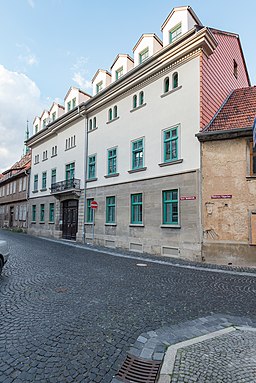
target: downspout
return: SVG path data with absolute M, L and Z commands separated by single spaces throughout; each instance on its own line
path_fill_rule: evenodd
M 28 173 L 27 170 L 25 170 L 25 174 L 27 177 L 28 182 L 27 182 L 26 199 L 27 203 L 26 220 L 26 227 L 28 230 L 28 222 L 29 206 L 29 199 L 30 183 L 30 170 Z

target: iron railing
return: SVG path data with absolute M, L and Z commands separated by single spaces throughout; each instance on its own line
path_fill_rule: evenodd
M 58 182 L 51 184 L 51 193 L 57 193 L 71 190 L 76 189 L 74 190 L 79 190 L 80 188 L 80 179 L 78 179 L 72 178 L 74 179 L 70 179 Z

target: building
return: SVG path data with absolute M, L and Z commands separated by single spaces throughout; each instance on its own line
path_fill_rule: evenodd
M 213 117 L 231 90 L 250 85 L 247 71 L 238 35 L 204 27 L 191 7 L 179 7 L 173 9 L 162 25 L 162 40 L 154 33 L 143 34 L 133 48 L 133 58 L 126 54 L 117 54 L 110 71 L 99 69 L 92 80 L 93 96 L 83 95 L 84 99 L 77 102 L 69 110 L 65 98 L 65 113 L 44 126 L 39 118 L 34 122 L 41 128 L 28 141 L 32 154 L 29 231 L 32 233 L 95 243 L 111 247 L 120 247 L 136 251 L 201 260 L 201 229 L 200 144 L 195 136 Z M 94 212 L 90 205 L 93 200 L 98 202 L 98 209 Z
M 202 251 L 206 261 L 237 265 L 256 265 L 256 149 L 253 145 L 252 127 L 256 116 L 256 86 L 233 90 L 211 122 L 197 136 L 201 143 L 202 181 L 203 246 Z
M 29 178 L 31 163 L 31 154 L 28 153 L 22 157 L 20 161 L 16 162 L 11 168 L 3 172 L 2 176 L 0 178 L 0 227 L 6 227 L 13 228 L 11 227 L 26 229 L 28 225 L 28 206 L 29 184 Z

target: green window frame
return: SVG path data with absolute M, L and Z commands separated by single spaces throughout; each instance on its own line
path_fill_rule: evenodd
M 142 193 L 138 193 L 136 194 L 132 194 L 131 197 L 131 224 L 141 224 L 144 222 L 142 221 L 143 215 L 143 208 Z
M 175 26 L 175 27 L 171 29 L 169 33 L 170 43 L 171 43 L 177 39 L 182 33 L 182 28 L 181 23 L 180 23 Z
M 76 106 L 76 98 L 73 98 L 72 101 L 72 108 L 74 109 Z
M 133 98 L 133 109 L 137 108 L 137 95 L 134 95 Z
M 40 204 L 40 222 L 44 222 L 45 220 L 45 204 Z
M 102 81 L 96 84 L 96 93 L 99 93 L 103 88 L 103 82 Z
M 56 169 L 52 169 L 51 172 L 51 185 L 55 184 L 56 182 Z
M 93 209 L 91 207 L 91 203 L 94 199 L 95 198 L 90 198 L 88 199 L 87 200 L 87 205 L 86 214 L 87 212 L 86 217 L 86 222 L 88 223 L 92 223 L 93 221 Z
M 111 148 L 113 149 L 108 149 L 108 175 L 116 174 L 117 172 L 117 149 L 115 148 Z
M 56 119 L 56 111 L 52 113 L 52 121 L 55 121 Z
M 38 123 L 36 126 L 35 124 L 35 133 L 37 133 L 39 129 L 38 127 Z
M 172 190 L 163 191 L 162 193 L 163 205 L 163 224 L 166 225 L 179 225 L 179 196 L 178 189 L 174 189 Z
M 139 62 L 140 64 L 144 62 L 149 56 L 149 49 L 148 47 L 146 48 L 141 52 L 139 54 Z
M 92 155 L 88 157 L 88 179 L 94 179 L 96 176 L 96 155 Z
M 117 118 L 117 106 L 114 106 L 113 111 L 113 117 L 116 118 Z
M 116 73 L 116 80 L 117 80 L 121 77 L 123 76 L 123 66 L 121 67 L 120 68 L 116 70 L 115 75 Z
M 114 224 L 116 221 L 116 197 L 114 196 L 109 196 L 111 197 L 106 197 L 106 223 L 109 223 Z
M 38 191 L 38 174 L 37 174 L 35 175 L 34 176 L 34 191 Z
M 110 108 L 108 112 L 108 120 L 111 121 L 113 119 L 112 108 Z
M 176 73 L 173 73 L 172 78 L 172 88 L 174 89 L 178 87 L 178 72 L 174 72 Z
M 144 167 L 144 140 L 143 138 L 132 142 L 132 169 L 134 170 L 139 169 Z
M 96 129 L 97 124 L 96 123 L 96 117 L 94 117 L 93 120 L 93 129 Z
M 89 130 L 92 130 L 93 129 L 92 120 L 91 118 L 89 121 Z
M 139 105 L 143 105 L 144 103 L 144 93 L 142 90 L 139 94 Z
M 65 172 L 66 181 L 73 179 L 74 179 L 75 175 L 75 163 L 73 162 L 71 163 L 66 165 Z
M 47 179 L 47 172 L 42 172 L 42 189 L 46 189 Z
M 164 147 L 164 162 L 170 162 L 178 159 L 178 127 L 176 127 L 169 129 L 165 130 L 163 135 Z
M 164 80 L 164 93 L 165 93 L 169 92 L 170 88 L 170 82 L 169 77 L 166 77 Z
M 32 205 L 32 222 L 36 222 L 36 205 Z
M 49 222 L 54 222 L 54 212 L 55 214 L 54 207 L 54 203 L 49 203 Z
M 71 109 L 71 102 L 70 100 L 67 104 L 67 108 L 69 112 Z

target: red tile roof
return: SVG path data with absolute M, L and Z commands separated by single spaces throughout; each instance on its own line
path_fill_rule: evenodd
M 204 128 L 202 132 L 224 131 L 229 130 L 245 128 L 249 128 L 253 126 L 253 123 L 256 116 L 256 86 L 252 86 L 254 87 L 249 87 L 237 89 L 233 91 L 223 104 L 210 123 Z
M 25 155 L 18 161 L 12 166 L 9 169 L 5 170 L 0 178 L 1 181 L 6 181 L 4 180 L 9 179 L 9 174 L 13 175 L 17 175 L 25 171 L 25 170 L 29 170 L 31 166 L 31 152 L 30 152 Z

